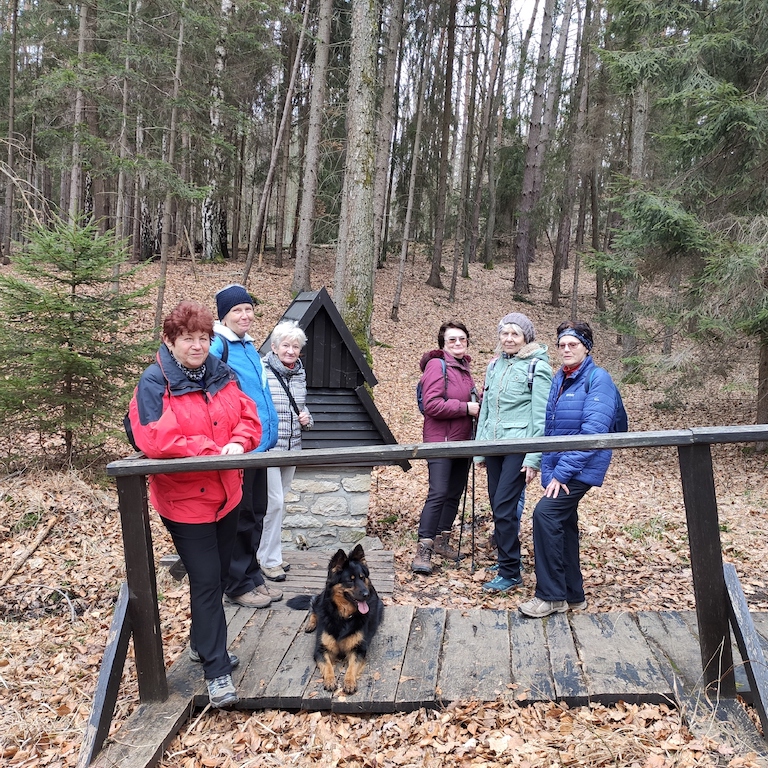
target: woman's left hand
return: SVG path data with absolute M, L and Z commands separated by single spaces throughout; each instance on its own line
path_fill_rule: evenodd
M 233 442 L 225 445 L 221 450 L 221 455 L 236 455 L 244 453 L 244 448 L 242 444 Z
M 298 419 L 301 426 L 307 426 L 310 422 L 310 415 L 308 411 L 302 410 L 298 415 Z
M 526 477 L 525 478 L 526 485 L 531 483 L 532 481 L 536 479 L 538 473 L 537 469 L 530 467 L 523 467 L 520 472 L 525 472 Z

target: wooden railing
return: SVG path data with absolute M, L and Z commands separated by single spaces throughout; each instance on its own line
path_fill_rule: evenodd
M 164 701 L 168 696 L 158 607 L 154 561 L 147 500 L 147 474 L 273 466 L 383 465 L 430 458 L 483 456 L 544 451 L 677 447 L 687 522 L 704 684 L 716 685 L 720 696 L 735 697 L 729 618 L 734 616 L 725 583 L 711 452 L 712 444 L 751 442 L 768 442 L 768 425 L 750 426 L 703 427 L 680 430 L 537 438 L 512 441 L 473 441 L 380 446 L 295 452 L 273 452 L 232 456 L 215 456 L 162 460 L 135 457 L 109 463 L 106 474 L 116 477 L 125 554 L 128 600 L 127 621 L 133 636 L 140 701 Z M 97 752 L 115 703 L 106 699 L 92 712 L 88 738 Z M 121 668 L 101 675 L 111 678 L 121 675 L 123 661 L 116 654 L 115 665 Z M 125 644 L 125 631 L 115 626 L 111 632 Z M 102 689 L 116 695 L 115 687 L 104 684 Z

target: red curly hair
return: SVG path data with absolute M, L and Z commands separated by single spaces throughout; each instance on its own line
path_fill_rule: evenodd
M 184 332 L 204 332 L 213 337 L 213 316 L 211 311 L 201 304 L 190 300 L 184 300 L 175 307 L 163 321 L 163 335 L 170 343 L 174 343 Z

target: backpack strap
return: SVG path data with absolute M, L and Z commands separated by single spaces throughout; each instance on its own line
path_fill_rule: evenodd
M 214 331 L 214 335 L 222 341 L 223 347 L 222 352 L 220 358 L 222 362 L 226 363 L 228 358 L 229 344 L 228 339 L 224 335 L 219 332 Z
M 277 380 L 280 383 L 287 395 L 291 405 L 297 416 L 300 414 L 300 410 L 291 392 L 288 384 L 277 370 L 268 362 L 267 364 Z
M 535 372 L 537 362 L 537 358 L 532 358 L 529 363 L 527 377 L 529 392 L 532 391 Z

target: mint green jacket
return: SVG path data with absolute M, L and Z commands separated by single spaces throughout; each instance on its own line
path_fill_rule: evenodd
M 486 373 L 481 409 L 479 414 L 476 435 L 476 440 L 507 440 L 543 436 L 545 429 L 546 408 L 552 377 L 546 346 L 537 342 L 529 342 L 513 357 L 502 355 L 490 361 Z M 541 453 L 527 453 L 522 466 L 540 469 Z M 529 365 L 534 358 L 536 362 L 531 388 L 528 383 Z M 480 456 L 475 461 L 483 461 Z

